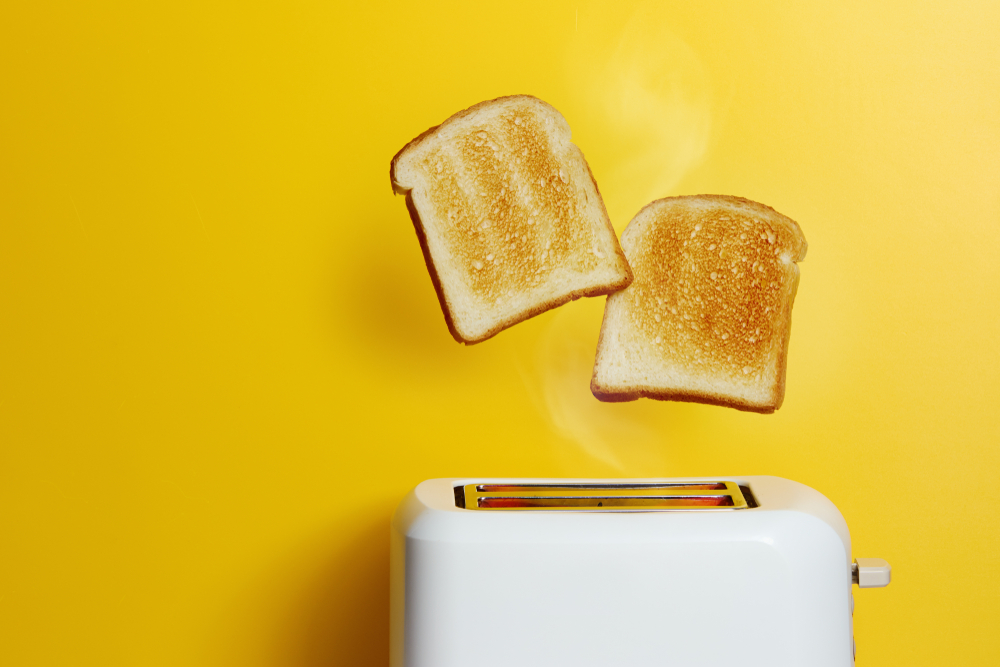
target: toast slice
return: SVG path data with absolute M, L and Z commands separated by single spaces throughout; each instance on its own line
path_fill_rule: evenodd
M 578 297 L 608 294 L 631 284 L 632 275 L 607 214 L 600 193 L 582 153 L 571 141 L 571 129 L 558 111 L 535 97 L 519 95 L 483 102 L 458 113 L 409 142 L 391 161 L 390 175 L 394 191 L 406 195 L 408 208 L 450 331 L 458 341 L 469 344 L 486 340 L 506 328 Z
M 640 397 L 708 403 L 768 414 L 781 407 L 783 399 L 792 307 L 799 279 L 798 261 L 804 258 L 808 245 L 797 223 L 762 204 L 736 197 L 701 195 L 660 199 L 643 208 L 625 229 L 621 242 L 636 278 L 630 287 L 608 297 L 597 352 L 591 388 L 596 397 L 605 401 L 630 401 Z

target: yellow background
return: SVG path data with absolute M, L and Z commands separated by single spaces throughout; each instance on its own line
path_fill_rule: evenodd
M 992 664 L 1000 648 L 1000 521 L 998 517 L 1000 337 L 1000 7 L 994 2 L 549 3 L 532 0 L 487 6 L 478 3 L 8 2 L 0 14 L 0 665 L 268 666 L 385 665 L 388 653 L 388 521 L 398 499 L 424 478 L 455 475 L 586 476 L 779 475 L 814 486 L 837 504 L 850 525 L 856 556 L 886 557 L 895 568 L 889 589 L 856 592 L 859 665 Z M 592 167 L 618 231 L 649 200 L 670 194 L 723 193 L 761 200 L 801 223 L 810 245 L 795 306 L 785 406 L 772 417 L 671 402 L 600 405 L 586 389 L 603 305 L 599 298 L 571 303 L 470 348 L 454 343 L 445 326 L 402 199 L 391 195 L 388 160 L 410 138 L 472 103 L 512 92 L 535 94 L 561 110 Z

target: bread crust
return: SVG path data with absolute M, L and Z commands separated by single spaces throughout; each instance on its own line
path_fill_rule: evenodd
M 591 385 L 591 390 L 594 396 L 603 402 L 629 402 L 644 398 L 666 401 L 691 402 L 716 406 L 733 408 L 742 411 L 764 414 L 771 414 L 781 407 L 781 399 L 774 406 L 764 406 L 743 401 L 735 398 L 712 394 L 696 392 L 680 392 L 641 390 L 616 392 L 602 390 L 593 379 Z
M 440 124 L 428 129 L 410 141 L 393 156 L 390 165 L 390 179 L 394 194 L 404 194 L 409 214 L 420 244 L 422 254 L 449 331 L 456 341 L 468 345 L 479 343 L 491 338 L 508 328 L 542 313 L 582 297 L 595 297 L 609 294 L 627 287 L 632 282 L 634 277 L 625 254 L 617 240 L 617 236 L 608 216 L 599 188 L 588 163 L 581 153 L 576 149 L 586 168 L 587 174 L 598 196 L 598 201 L 607 230 L 614 240 L 614 250 L 618 263 L 624 274 L 620 279 L 598 286 L 574 290 L 555 298 L 544 300 L 512 317 L 501 320 L 480 335 L 474 336 L 464 336 L 458 329 L 443 287 L 440 272 L 431 253 L 426 233 L 426 224 L 422 219 L 413 197 L 413 189 L 402 185 L 397 178 L 397 170 L 400 160 L 405 154 L 433 136 L 440 130 L 469 116 L 481 109 L 498 103 L 520 99 L 529 99 L 550 107 L 539 98 L 529 95 L 514 95 L 500 97 L 478 103 L 456 113 Z
M 789 290 L 780 307 L 780 321 L 786 323 L 784 331 L 780 334 L 780 349 L 774 362 L 776 378 L 769 392 L 769 401 L 753 401 L 741 396 L 687 388 L 649 386 L 644 382 L 636 382 L 629 386 L 605 386 L 601 384 L 599 371 L 603 351 L 610 328 L 623 326 L 620 322 L 614 323 L 610 322 L 610 312 L 607 306 L 598 344 L 598 352 L 591 384 L 591 390 L 595 397 L 604 402 L 627 402 L 642 398 L 703 403 L 763 414 L 770 414 L 782 406 L 785 391 L 787 356 L 791 325 L 791 311 L 799 280 L 799 273 L 796 267 L 791 273 Z M 675 204 L 714 204 L 736 205 L 769 222 L 780 224 L 788 230 L 794 239 L 793 247 L 796 251 L 790 259 L 793 265 L 804 258 L 807 250 L 807 243 L 797 223 L 768 206 L 744 198 L 726 195 L 695 195 L 660 199 L 644 206 L 629 225 L 643 219 L 643 214 L 652 207 L 662 206 L 666 203 Z M 627 227 L 623 240 L 630 231 Z M 649 242 L 642 235 L 641 240 Z

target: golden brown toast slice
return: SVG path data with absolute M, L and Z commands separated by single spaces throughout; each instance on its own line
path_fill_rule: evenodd
M 784 394 L 786 361 L 793 303 L 799 279 L 798 261 L 804 258 L 808 245 L 796 222 L 761 204 L 736 197 L 703 195 L 660 199 L 644 207 L 626 227 L 621 242 L 636 278 L 629 288 L 608 296 L 591 387 L 595 396 L 604 401 L 628 401 L 642 397 L 710 403 L 766 414 L 780 408 Z
M 564 118 L 553 107 L 531 96 L 511 96 L 480 103 L 457 114 L 411 141 L 392 159 L 390 175 L 394 191 L 404 194 L 449 328 L 458 342 L 480 342 L 519 322 L 578 297 L 607 294 L 627 286 L 633 277 L 609 220 L 599 191 L 581 151 L 571 142 L 571 131 Z

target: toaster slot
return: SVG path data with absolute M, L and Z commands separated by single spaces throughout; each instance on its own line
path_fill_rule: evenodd
M 484 492 L 521 492 L 527 489 L 537 491 L 558 490 L 610 490 L 619 491 L 631 489 L 644 490 L 648 489 L 710 490 L 723 490 L 727 488 L 725 483 L 700 483 L 696 484 L 678 483 L 648 484 L 641 483 L 603 484 L 566 483 L 553 485 L 535 484 L 509 485 L 495 484 L 476 485 L 477 491 Z
M 629 498 L 622 497 L 556 497 L 534 498 L 489 497 L 479 499 L 479 509 L 486 509 L 585 508 L 667 508 L 714 507 L 733 506 L 733 499 L 727 496 L 689 497 L 682 498 L 665 496 L 659 497 Z
M 742 493 L 747 504 L 748 508 L 756 508 L 760 506 L 756 499 L 749 486 L 745 485 L 740 485 L 739 488 Z
M 627 511 L 649 511 L 662 510 L 673 511 L 747 509 L 758 505 L 747 487 L 741 487 L 735 482 L 715 482 L 613 483 L 573 483 L 505 484 L 501 483 L 471 484 L 455 487 L 456 506 L 472 510 Z

